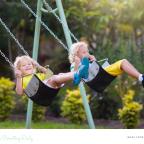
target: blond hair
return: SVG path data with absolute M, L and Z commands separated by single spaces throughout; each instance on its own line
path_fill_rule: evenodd
M 27 60 L 31 62 L 35 69 L 39 67 L 40 66 L 35 60 L 28 56 L 24 55 L 22 56 L 20 56 L 16 57 L 14 64 L 14 68 L 19 70 L 20 68 L 21 63 L 23 60 Z
M 69 54 L 69 60 L 71 64 L 74 62 L 75 57 L 77 54 L 77 53 L 81 47 L 84 47 L 88 49 L 88 44 L 85 42 L 79 42 L 72 44 L 72 46 L 70 47 Z

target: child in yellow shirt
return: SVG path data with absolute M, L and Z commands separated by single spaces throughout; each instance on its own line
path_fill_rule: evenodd
M 87 78 L 88 76 L 88 70 L 89 64 L 87 60 L 85 59 L 82 60 L 82 64 L 78 69 L 77 71 L 65 73 L 61 73 L 57 75 L 53 75 L 48 78 L 46 76 L 47 69 L 41 66 L 33 59 L 28 56 L 24 56 L 17 57 L 14 63 L 15 70 L 14 71 L 16 78 L 16 91 L 18 95 L 23 95 L 24 91 L 24 90 L 27 86 L 31 79 L 33 74 L 36 73 L 36 69 L 37 69 L 41 72 L 37 73 L 37 75 L 39 78 L 41 80 L 49 87 L 55 90 L 56 90 L 63 86 L 63 84 L 67 82 L 68 81 L 72 81 L 73 79 L 74 83 L 80 84 L 79 83 L 82 77 L 83 78 Z

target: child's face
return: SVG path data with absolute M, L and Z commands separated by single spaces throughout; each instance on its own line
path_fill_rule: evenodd
M 77 56 L 81 59 L 84 57 L 88 57 L 89 55 L 88 48 L 85 46 L 81 47 L 80 47 L 77 53 Z
M 22 60 L 20 64 L 20 68 L 19 68 L 22 73 L 23 77 L 25 75 L 28 75 L 34 73 L 34 67 L 31 61 L 30 61 L 26 59 Z

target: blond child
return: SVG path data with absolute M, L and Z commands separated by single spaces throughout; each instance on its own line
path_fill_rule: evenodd
M 54 89 L 58 89 L 63 86 L 63 84 L 67 82 L 68 81 L 72 81 L 72 80 L 78 84 L 80 83 L 81 78 L 87 78 L 88 76 L 88 68 L 89 64 L 86 60 L 86 63 L 84 58 L 81 62 L 82 64 L 77 70 L 77 71 L 65 73 L 61 73 L 57 75 L 52 75 L 51 77 L 47 78 L 46 75 L 47 69 L 41 66 L 33 59 L 28 56 L 24 56 L 26 55 L 18 57 L 17 57 L 14 63 L 14 67 L 15 67 L 14 71 L 16 79 L 16 93 L 19 95 L 23 95 L 24 91 L 24 90 L 27 86 L 31 79 L 33 74 L 35 73 L 39 78 L 41 80 L 49 87 Z M 37 73 L 36 74 L 36 69 L 38 69 L 39 72 Z
M 141 82 L 144 87 L 144 75 L 143 75 L 139 72 L 136 69 L 128 60 L 124 59 L 117 61 L 114 63 L 104 68 L 105 71 L 109 74 L 115 77 L 123 73 L 124 72 L 125 72 L 129 75 Z M 90 78 L 90 71 L 92 71 L 91 68 L 91 63 L 94 61 L 96 61 L 96 58 L 92 55 L 89 54 L 88 45 L 87 43 L 83 42 L 78 42 L 76 43 L 75 43 L 71 46 L 69 54 L 69 60 L 72 65 L 72 68 L 73 66 L 75 70 L 76 70 L 81 62 L 80 62 L 83 57 L 87 57 L 87 59 L 90 63 L 89 68 L 89 78 L 87 79 L 92 80 L 92 78 Z M 93 74 L 95 77 L 99 70 L 99 69 L 100 68 L 95 68 L 95 72 Z

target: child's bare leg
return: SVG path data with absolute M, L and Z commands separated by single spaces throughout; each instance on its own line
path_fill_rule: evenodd
M 141 73 L 139 72 L 138 71 L 128 60 L 124 59 L 122 62 L 121 67 L 121 69 L 129 75 L 133 77 L 138 79 Z
M 67 82 L 68 81 L 69 81 L 73 80 L 74 76 L 74 73 L 76 72 L 70 72 L 66 73 L 61 73 L 57 75 L 55 75 L 53 79 L 56 83 L 60 85 Z
M 70 72 L 66 73 L 61 73 L 57 75 L 53 75 L 48 81 L 47 83 L 51 85 L 51 86 L 56 88 L 60 87 L 60 86 L 68 81 L 69 81 L 73 80 L 74 76 L 74 72 Z
M 52 87 L 56 87 L 56 88 L 61 86 L 63 84 L 67 82 L 68 81 L 74 80 L 73 81 L 73 83 L 77 85 L 79 84 L 82 78 L 87 78 L 88 76 L 89 61 L 88 58 L 84 57 L 81 61 L 81 64 L 76 72 L 61 73 L 57 75 L 52 76 L 48 81 L 47 83 L 51 85 Z

